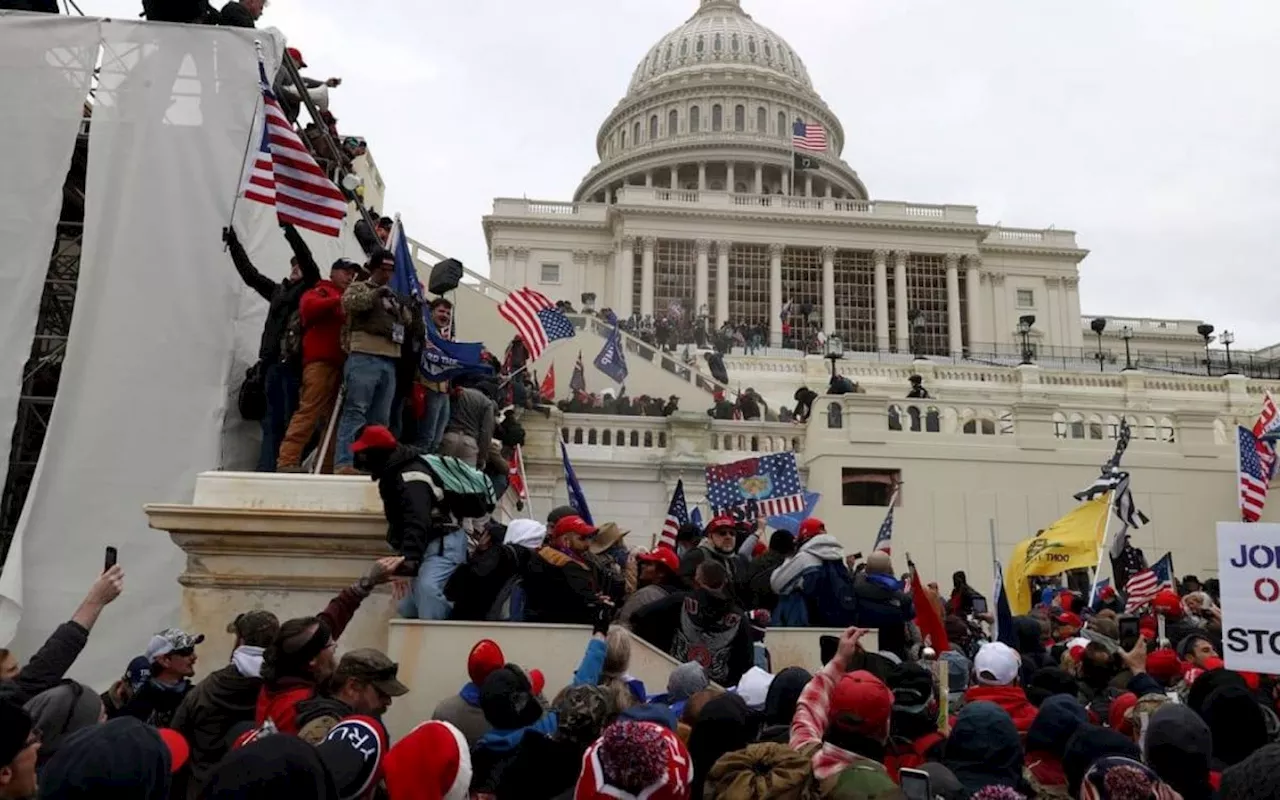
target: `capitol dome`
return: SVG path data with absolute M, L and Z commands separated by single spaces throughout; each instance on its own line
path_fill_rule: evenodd
M 854 170 L 841 159 L 845 134 L 837 117 L 816 92 L 803 60 L 783 38 L 745 13 L 739 0 L 702 0 L 691 17 L 650 47 L 634 72 L 626 94 L 602 124 L 597 135 L 598 164 L 583 178 L 574 199 L 608 203 L 620 189 L 633 185 L 696 191 L 723 191 L 741 195 L 790 194 L 867 200 L 867 191 Z M 792 129 L 796 120 L 825 128 L 828 144 L 825 152 L 811 153 L 814 169 L 793 173 Z

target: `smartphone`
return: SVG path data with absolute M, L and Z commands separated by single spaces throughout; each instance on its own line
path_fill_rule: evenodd
M 974 596 L 972 600 L 973 612 L 975 615 L 988 613 L 988 607 L 986 599 L 980 596 Z
M 1131 650 L 1136 644 L 1141 634 L 1140 629 L 1140 619 L 1136 616 L 1122 616 L 1118 618 L 1119 642 L 1120 646 L 1125 650 Z
M 107 546 L 105 550 L 104 567 L 103 572 L 107 571 L 117 564 L 118 556 L 117 548 L 113 546 Z
M 900 786 L 905 797 L 909 800 L 933 800 L 930 775 L 922 770 L 903 768 L 900 772 Z

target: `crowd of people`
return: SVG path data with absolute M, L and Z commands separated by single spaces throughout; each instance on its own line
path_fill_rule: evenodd
M 737 351 L 749 356 L 764 351 L 768 345 L 771 333 L 768 322 L 760 319 L 748 321 L 726 321 L 717 328 L 710 317 L 709 310 L 704 306 L 694 316 L 686 313 L 677 305 L 664 314 L 644 316 L 637 312 L 620 321 L 620 327 L 629 334 L 662 351 L 673 352 L 684 346 L 693 346 L 700 350 L 713 350 L 723 356 Z M 821 353 L 824 339 L 820 327 L 798 314 L 784 314 L 781 325 L 782 347 L 813 353 Z
M 98 577 L 75 612 L 24 665 L 13 652 L 0 651 L 0 798 L 388 798 L 614 798 L 768 800 L 775 798 L 923 798 L 1002 800 L 1033 798 L 1252 800 L 1279 796 L 1280 678 L 1228 670 L 1219 655 L 1222 631 L 1214 584 L 1187 576 L 1175 590 L 1165 589 L 1135 615 L 1138 633 L 1125 641 L 1125 598 L 1108 587 L 1093 601 L 1068 589 L 1045 587 L 1034 610 L 997 632 L 981 595 L 957 572 L 947 596 L 931 583 L 922 600 L 944 624 L 946 645 L 921 634 L 912 598 L 886 552 L 847 556 L 819 520 L 771 533 L 718 517 L 703 534 L 683 528 L 675 546 L 628 552 L 616 526 L 594 527 L 566 507 L 553 511 L 546 525 L 526 519 L 489 532 L 450 583 L 464 619 L 485 618 L 498 574 L 519 563 L 522 620 L 589 625 L 593 632 L 569 687 L 550 687 L 538 666 L 511 663 L 496 640 L 481 640 L 465 655 L 467 683 L 447 691 L 428 719 L 394 742 L 380 720 L 392 703 L 412 692 L 387 654 L 368 648 L 335 653 L 352 617 L 379 584 L 395 583 L 404 557 L 382 558 L 316 615 L 280 621 L 270 610 L 248 610 L 228 622 L 233 656 L 199 682 L 192 681 L 203 636 L 169 628 L 144 640 L 120 679 L 101 693 L 65 677 L 99 619 L 125 587 L 118 565 Z M 822 640 L 822 669 L 774 668 L 768 646 L 770 626 L 798 621 L 844 629 Z M 662 649 L 679 662 L 664 686 L 647 686 L 628 672 L 637 639 Z

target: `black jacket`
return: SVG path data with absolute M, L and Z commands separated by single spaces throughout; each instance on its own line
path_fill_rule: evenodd
M 246 8 L 237 0 L 231 0 L 221 10 L 219 17 L 220 24 L 227 26 L 247 28 L 256 28 L 255 21 Z
M 533 554 L 523 581 L 525 596 L 524 622 L 575 624 L 593 624 L 596 614 L 595 609 L 599 602 L 597 594 L 600 590 L 596 575 L 591 567 L 549 546 L 544 546 Z
M 879 629 L 879 650 L 892 652 L 904 658 L 907 642 L 906 624 L 915 618 L 915 609 L 911 596 L 904 591 L 892 589 L 868 577 L 864 572 L 855 577 L 854 590 L 857 601 L 857 627 Z
M 387 542 L 409 561 L 421 561 L 425 555 L 428 543 L 447 532 L 446 522 L 432 519 L 434 496 L 424 471 L 425 466 L 415 449 L 400 444 L 390 458 L 386 467 L 378 477 L 379 492 L 388 524 Z
M 112 717 L 130 716 L 155 727 L 171 727 L 171 722 L 186 696 L 195 688 L 190 682 L 185 680 L 176 687 L 163 687 L 154 680 L 150 680 L 135 692 L 132 698 L 121 708 L 108 714 Z
M 513 545 L 496 545 L 472 555 L 465 564 L 455 570 L 444 587 L 444 596 L 454 604 L 450 618 L 454 620 L 484 621 L 490 618 L 490 613 L 503 588 L 514 578 L 522 574 L 528 566 L 533 554 L 527 547 Z
M 0 700 L 17 705 L 23 705 L 37 695 L 58 685 L 78 657 L 87 642 L 89 631 L 76 622 L 68 621 L 58 627 L 13 680 L 0 681 Z
M 190 746 L 190 774 L 187 785 L 187 797 L 192 800 L 198 797 L 213 768 L 228 752 L 234 728 L 241 723 L 252 723 L 255 716 L 255 708 L 262 684 L 261 678 L 243 676 L 232 663 L 213 672 L 186 694 L 172 718 L 170 726 L 184 735 Z
M 713 680 L 723 686 L 735 686 L 743 674 L 753 666 L 754 660 L 749 621 L 734 599 L 715 595 L 702 589 L 691 592 L 678 592 L 635 611 L 631 618 L 632 633 L 683 662 L 697 658 Z
M 749 608 L 773 611 L 778 605 L 779 597 L 771 588 L 770 580 L 773 572 L 786 560 L 786 554 L 773 550 L 768 550 L 748 565 L 742 576 L 739 593 Z
M 230 237 L 228 245 L 233 262 L 243 281 L 269 303 L 268 311 L 260 343 L 259 359 L 267 364 L 277 363 L 281 357 L 281 342 L 293 313 L 297 312 L 302 294 L 315 286 L 320 280 L 320 270 L 308 247 L 292 225 L 283 225 L 283 232 L 297 259 L 302 275 L 301 281 L 293 283 L 286 279 L 276 283 L 259 272 L 250 260 L 243 246 L 235 236 Z M 242 7 L 233 0 L 228 6 Z

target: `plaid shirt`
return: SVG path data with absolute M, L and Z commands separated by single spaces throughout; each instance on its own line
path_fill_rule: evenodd
M 822 741 L 827 726 L 831 696 L 844 671 L 834 659 L 811 679 L 800 695 L 791 728 L 789 746 L 797 750 L 819 744 L 812 757 L 813 775 L 819 780 L 823 780 L 844 770 L 857 761 L 865 761 L 864 757 Z

